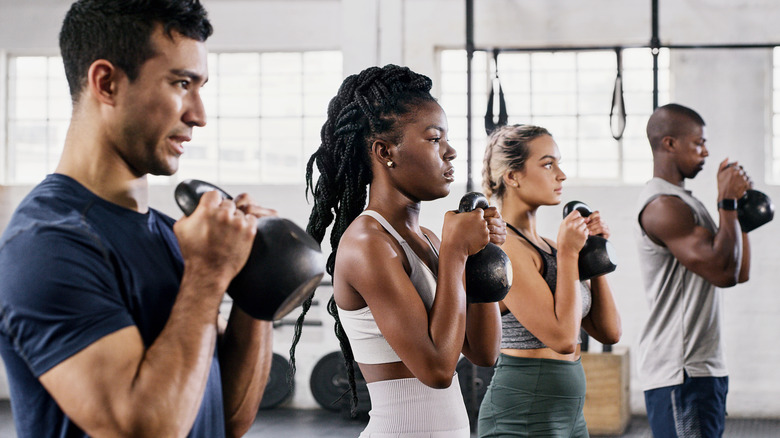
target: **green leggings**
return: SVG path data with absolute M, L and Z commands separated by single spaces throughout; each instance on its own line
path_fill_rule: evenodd
M 479 438 L 520 437 L 589 437 L 583 413 L 586 385 L 584 370 L 580 360 L 573 362 L 548 359 L 521 358 L 500 354 L 494 374 L 480 408 L 478 422 L 478 434 Z

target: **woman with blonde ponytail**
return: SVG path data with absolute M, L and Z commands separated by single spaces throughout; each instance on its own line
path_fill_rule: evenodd
M 566 176 L 559 166 L 561 158 L 558 147 L 548 130 L 537 126 L 515 125 L 501 127 L 493 133 L 486 148 L 483 171 L 483 191 L 498 204 L 507 227 L 507 239 L 502 247 L 511 259 L 515 281 L 500 307 L 502 315 L 501 351 L 493 378 L 481 405 L 478 426 L 479 437 L 588 437 L 583 412 L 585 389 L 585 377 L 580 358 L 580 327 L 602 344 L 615 344 L 621 337 L 621 322 L 609 284 L 604 276 L 594 277 L 589 283 L 580 281 L 578 271 L 578 255 L 589 233 L 609 237 L 610 231 L 597 210 L 585 219 L 576 209 L 564 219 L 559 228 L 557 242 L 539 235 L 536 226 L 536 214 L 539 207 L 560 204 L 562 184 Z

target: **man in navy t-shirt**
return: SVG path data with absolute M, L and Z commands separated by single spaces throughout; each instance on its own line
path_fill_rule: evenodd
M 208 77 L 205 43 L 212 29 L 198 0 L 117 1 L 79 0 L 71 6 L 60 33 L 60 44 L 73 103 L 72 118 L 59 166 L 20 203 L 0 241 L 0 350 L 8 376 L 18 437 L 147 436 L 219 437 L 245 434 L 253 422 L 271 366 L 271 322 L 254 320 L 235 306 L 226 324 L 220 320 L 219 307 L 228 284 L 247 261 L 256 230 L 257 217 L 275 213 L 255 205 L 246 195 L 224 202 L 216 192 L 206 193 L 193 214 L 177 222 L 149 207 L 147 174 L 172 175 L 194 128 L 207 122 L 199 92 Z

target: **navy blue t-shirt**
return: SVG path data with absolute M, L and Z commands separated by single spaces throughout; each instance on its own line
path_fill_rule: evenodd
M 22 201 L 0 239 L 0 351 L 6 367 L 15 422 L 19 438 L 64 437 L 82 437 L 87 436 L 62 411 L 38 380 L 42 374 L 101 338 L 118 330 L 133 325 L 137 326 L 146 346 L 151 345 L 165 326 L 178 291 L 183 270 L 182 258 L 172 227 L 175 220 L 154 210 L 141 214 L 101 199 L 74 180 L 64 175 L 54 174 L 49 176 Z M 219 365 L 215 349 L 204 397 L 190 437 L 224 437 L 224 418 Z

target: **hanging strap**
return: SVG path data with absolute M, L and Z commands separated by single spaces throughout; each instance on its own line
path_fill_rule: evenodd
M 626 114 L 624 102 L 622 80 L 622 48 L 616 48 L 617 64 L 617 74 L 612 99 L 612 104 L 610 114 L 610 122 L 611 134 L 615 140 L 619 140 L 622 138 L 626 125 Z
M 490 135 L 497 127 L 504 126 L 508 123 L 508 115 L 505 98 L 503 92 L 498 72 L 498 58 L 499 50 L 494 48 L 495 76 L 491 83 L 485 116 L 485 127 L 487 135 Z M 494 121 L 493 107 L 494 101 L 494 88 L 493 84 L 494 80 L 498 85 L 499 105 L 499 113 L 497 122 Z

